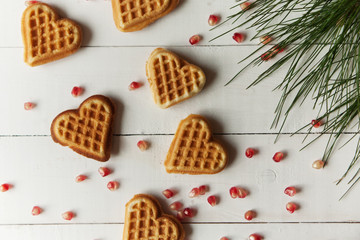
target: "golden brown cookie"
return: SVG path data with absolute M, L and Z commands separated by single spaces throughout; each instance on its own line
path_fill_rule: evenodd
M 227 155 L 220 143 L 213 139 L 209 125 L 204 117 L 192 114 L 185 119 L 181 121 L 176 132 L 168 152 L 167 157 L 164 163 L 167 172 L 172 173 L 191 174 L 195 175 L 202 174 L 214 174 L 223 170 L 227 163 Z
M 55 11 L 55 10 L 48 5 L 43 3 L 35 3 L 26 8 L 22 17 L 22 24 L 21 28 L 24 47 L 24 61 L 31 66 L 35 66 L 43 64 L 63 58 L 77 51 L 80 47 L 82 39 L 82 35 L 81 28 L 74 22 L 66 18 L 61 19 Z
M 142 29 L 151 23 L 160 18 L 164 16 L 173 10 L 178 4 L 179 0 L 112 0 L 113 17 L 115 22 L 116 27 L 121 31 L 126 32 L 138 31 Z
M 143 194 L 137 194 L 126 204 L 125 221 L 123 235 L 123 240 L 159 240 L 163 239 L 170 240 L 183 240 L 185 235 L 183 227 L 179 221 L 174 217 L 170 215 L 164 214 L 161 209 L 159 202 L 153 197 L 149 195 Z
M 204 72 L 198 67 L 183 60 L 173 53 L 165 49 L 157 48 L 151 54 L 146 65 L 146 72 L 155 103 L 162 108 L 166 108 L 185 100 L 195 95 L 201 91 L 206 82 L 206 78 Z
M 68 146 L 76 152 L 87 157 L 100 161 L 106 161 L 110 158 L 110 154 L 112 131 L 112 124 L 115 112 L 114 107 L 110 99 L 101 95 L 94 95 L 82 102 L 78 109 L 68 110 L 61 113 L 54 119 L 51 125 L 51 135 L 54 142 L 59 143 L 64 146 Z

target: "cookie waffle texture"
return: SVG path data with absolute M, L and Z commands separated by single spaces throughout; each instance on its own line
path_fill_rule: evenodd
M 126 32 L 138 31 L 142 29 L 151 23 L 167 14 L 173 10 L 178 4 L 179 0 L 112 0 L 113 17 L 115 22 L 116 27 L 121 31 Z
M 171 173 L 192 174 L 196 175 L 199 174 L 214 174 L 223 170 L 227 163 L 227 156 L 226 152 L 219 142 L 218 142 L 212 138 L 212 134 L 206 119 L 199 115 L 192 114 L 185 119 L 181 121 L 176 132 L 167 155 L 167 157 L 164 163 L 167 172 Z
M 24 61 L 31 66 L 35 66 L 43 64 L 63 58 L 77 51 L 80 47 L 82 39 L 82 35 L 81 28 L 74 22 L 68 19 L 60 19 L 55 10 L 48 5 L 43 3 L 35 3 L 26 8 L 22 17 L 22 33 L 24 48 Z
M 173 53 L 165 49 L 157 48 L 151 54 L 146 65 L 146 72 L 155 103 L 162 108 L 166 108 L 185 100 L 195 95 L 201 91 L 206 82 L 206 78 L 204 72 L 198 67 L 183 60 Z
M 123 240 L 183 240 L 185 234 L 182 226 L 180 222 L 174 217 L 163 213 L 159 204 L 157 200 L 153 197 L 149 195 L 143 194 L 137 194 L 126 204 L 125 221 L 123 235 Z
M 53 121 L 51 127 L 51 135 L 54 142 L 59 143 L 64 146 L 68 146 L 76 152 L 90 158 L 100 161 L 107 161 L 110 157 L 110 153 L 112 130 L 112 124 L 114 116 L 114 107 L 110 99 L 101 95 L 94 95 L 85 100 L 78 109 L 64 111 L 57 116 Z

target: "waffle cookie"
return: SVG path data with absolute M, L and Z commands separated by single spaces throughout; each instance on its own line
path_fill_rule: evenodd
M 51 125 L 51 135 L 54 142 L 59 143 L 64 146 L 68 146 L 76 152 L 87 157 L 100 161 L 107 161 L 110 157 L 110 153 L 112 130 L 112 124 L 114 116 L 114 107 L 110 99 L 101 95 L 94 95 L 85 100 L 79 107 L 78 109 L 68 110 L 61 113 L 54 119 Z
M 26 8 L 22 17 L 22 24 L 21 28 L 24 47 L 24 61 L 31 66 L 35 66 L 43 64 L 63 58 L 73 53 L 79 49 L 82 39 L 82 35 L 81 28 L 74 22 L 68 19 L 61 19 L 55 11 L 55 10 L 48 5 L 43 3 L 35 3 Z
M 126 205 L 125 217 L 125 221 L 123 235 L 123 240 L 183 240 L 185 235 L 184 230 L 180 222 L 174 217 L 170 215 L 164 214 L 161 209 L 159 202 L 153 197 L 149 195 L 143 194 L 138 194 L 133 197 Z
M 176 132 L 164 163 L 167 173 L 176 173 L 197 175 L 202 174 L 214 174 L 223 170 L 227 163 L 227 154 L 221 144 L 212 138 L 212 134 L 209 125 L 203 116 L 191 114 L 185 119 L 181 121 Z
M 113 17 L 115 22 L 116 27 L 121 31 L 126 32 L 138 31 L 142 29 L 151 23 L 160 18 L 164 16 L 173 10 L 178 4 L 179 0 L 112 0 Z
M 205 74 L 200 68 L 185 61 L 166 49 L 158 48 L 151 53 L 146 65 L 146 72 L 155 103 L 162 108 L 166 108 L 185 100 L 195 95 L 201 91 L 205 84 L 206 80 Z

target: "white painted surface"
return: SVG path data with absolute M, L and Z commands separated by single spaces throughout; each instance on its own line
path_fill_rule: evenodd
M 228 8 L 235 2 L 216 0 L 184 0 L 174 12 L 139 32 L 133 33 L 122 33 L 115 29 L 112 19 L 110 1 L 96 0 L 81 0 L 45 1 L 56 6 L 64 16 L 74 19 L 84 26 L 84 47 L 74 55 L 59 61 L 34 68 L 29 67 L 23 63 L 20 29 L 20 17 L 25 7 L 23 1 L 2 1 L 2 7 L 7 10 L 0 17 L 0 27 L 4 33 L 0 39 L 0 65 L 1 81 L 0 96 L 2 116 L 0 122 L 0 184 L 5 182 L 15 185 L 9 192 L 0 193 L 0 239 L 93 239 L 102 240 L 121 239 L 125 204 L 135 193 L 150 193 L 158 196 L 164 207 L 176 200 L 197 209 L 197 215 L 185 224 L 188 239 L 218 239 L 222 236 L 227 236 L 231 239 L 246 239 L 251 232 L 260 232 L 268 239 L 358 239 L 360 217 L 360 210 L 357 206 L 360 193 L 356 187 L 348 198 L 338 202 L 339 198 L 348 186 L 344 183 L 337 187 L 333 182 L 341 176 L 353 154 L 355 141 L 338 151 L 324 170 L 317 171 L 311 168 L 311 162 L 320 158 L 326 143 L 325 138 L 301 152 L 303 135 L 282 135 L 278 143 L 273 145 L 277 129 L 270 129 L 274 110 L 281 93 L 271 91 L 282 77 L 286 69 L 280 71 L 255 88 L 244 90 L 271 62 L 249 70 L 227 87 L 222 86 L 241 68 L 235 63 L 256 49 L 258 43 L 247 41 L 242 45 L 234 44 L 230 34 L 209 45 L 208 40 L 227 28 L 222 28 L 213 32 L 208 31 L 207 19 L 210 13 L 220 13 L 224 20 L 229 13 Z M 76 107 L 91 94 L 105 94 L 115 99 L 118 109 L 115 127 L 112 156 L 108 163 L 100 163 L 80 156 L 70 150 L 52 142 L 49 132 L 50 122 L 61 111 Z M 202 114 L 208 118 L 216 135 L 224 144 L 229 153 L 230 163 L 222 173 L 209 176 L 167 175 L 162 164 L 179 121 L 191 113 Z M 209 80 L 202 93 L 185 102 L 165 110 L 159 109 L 153 102 L 145 73 L 145 63 L 152 50 L 161 46 L 169 48 L 187 60 L 202 67 Z M 291 134 L 314 118 L 317 112 L 311 110 L 312 102 L 305 102 L 301 109 L 295 112 L 288 121 L 284 131 Z M 215 194 L 220 198 L 219 205 L 210 208 L 204 196 L 194 199 L 187 198 L 188 191 L 201 184 L 209 184 L 210 192 L 206 195 Z M 243 186 L 251 192 L 246 199 L 230 199 L 228 191 L 231 186 Z M 202 34 L 204 39 L 199 46 L 189 46 L 187 38 L 196 33 Z M 85 95 L 74 99 L 69 92 L 75 84 L 85 87 Z M 242 214 L 248 209 L 255 209 L 259 216 L 246 224 Z M 151 148 L 145 152 L 140 152 L 135 145 L 141 138 L 151 142 Z M 289 200 L 300 204 L 300 209 L 292 215 L 286 212 L 285 205 Z M 108 166 L 114 170 L 113 174 L 101 179 L 96 170 L 101 166 Z M 166 200 L 161 196 L 161 190 L 172 188 L 178 191 L 174 199 Z M 293 198 L 284 195 L 282 190 L 291 185 L 302 190 Z M 247 147 L 259 148 L 259 154 L 252 159 L 245 158 L 244 152 Z M 107 182 L 114 179 L 120 181 L 120 189 L 111 193 L 106 187 Z M 61 219 L 61 212 L 73 210 L 77 215 L 70 223 Z M 272 155 L 278 151 L 287 152 L 287 157 L 280 163 L 272 162 Z M 127 88 L 131 81 L 143 81 L 144 87 L 130 93 Z M 34 205 L 40 205 L 45 211 L 34 218 L 30 213 Z M 32 111 L 23 111 L 24 101 L 32 101 L 38 105 Z M 74 178 L 79 174 L 87 174 L 89 179 L 81 183 L 75 183 Z

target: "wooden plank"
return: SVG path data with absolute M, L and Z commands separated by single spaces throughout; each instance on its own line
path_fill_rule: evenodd
M 2 77 L 6 82 L 1 88 L 0 101 L 4 103 L 0 107 L 1 112 L 6 113 L 7 117 L 0 118 L 0 135 L 18 135 L 49 134 L 49 128 L 52 120 L 59 113 L 67 109 L 76 108 L 87 97 L 94 94 L 103 94 L 113 97 L 118 106 L 118 118 L 116 122 L 115 133 L 128 134 L 174 133 L 179 121 L 192 113 L 202 114 L 208 117 L 216 133 L 276 133 L 277 129 L 270 129 L 276 106 L 281 94 L 281 91 L 272 91 L 284 75 L 285 69 L 281 70 L 256 87 L 246 90 L 246 88 L 271 62 L 266 63 L 260 67 L 249 69 L 231 84 L 224 88 L 224 84 L 242 67 L 235 63 L 253 51 L 256 47 L 233 47 L 203 47 L 199 48 L 171 47 L 170 49 L 191 62 L 203 68 L 207 76 L 207 83 L 202 92 L 191 99 L 165 110 L 159 108 L 154 104 L 145 73 L 145 64 L 149 55 L 155 47 L 111 48 L 84 48 L 76 55 L 47 65 L 31 68 L 22 62 L 21 49 L 0 49 L 0 70 Z M 308 101 L 290 116 L 284 132 L 294 132 L 316 117 L 317 111 L 312 110 L 312 102 Z M 85 87 L 85 94 L 78 98 L 72 97 L 70 93 L 73 86 L 79 85 Z M 144 87 L 135 91 L 128 91 L 128 85 L 133 81 L 140 81 L 144 83 Z M 24 111 L 22 104 L 27 101 L 34 101 L 38 106 L 31 111 Z
M 245 222 L 243 215 L 248 210 L 253 209 L 258 212 L 258 217 L 252 222 L 327 222 L 360 221 L 359 210 L 356 206 L 360 193 L 356 187 L 348 197 L 339 202 L 338 199 L 347 188 L 346 183 L 337 186 L 333 183 L 345 170 L 352 155 L 353 142 L 334 154 L 333 159 L 324 170 L 313 170 L 310 163 L 321 157 L 322 148 L 326 142 L 325 139 L 302 152 L 298 152 L 303 136 L 297 135 L 291 138 L 282 137 L 276 145 L 273 144 L 273 136 L 259 135 L 231 136 L 217 136 L 224 144 L 229 153 L 230 162 L 227 168 L 219 174 L 198 176 L 167 174 L 163 166 L 163 162 L 173 136 L 140 136 L 114 137 L 113 155 L 108 163 L 100 163 L 83 157 L 66 148 L 52 142 L 51 137 L 0 137 L 0 183 L 7 182 L 14 185 L 13 189 L 0 194 L 0 224 L 32 224 L 36 223 L 61 224 L 65 222 L 61 217 L 61 213 L 70 210 L 76 211 L 77 216 L 72 223 L 121 223 L 124 219 L 124 204 L 136 193 L 148 193 L 157 195 L 164 207 L 176 200 L 182 201 L 184 205 L 197 209 L 197 216 L 188 221 L 197 222 Z M 250 191 L 250 195 L 244 199 L 231 199 L 228 192 L 231 186 L 242 186 Z M 190 199 L 187 194 L 192 188 L 203 184 L 209 185 L 210 191 L 206 196 Z M 140 152 L 136 146 L 136 142 L 143 138 L 151 142 L 151 148 L 145 152 Z M 292 184 L 301 190 L 293 199 L 283 193 L 284 189 Z M 293 214 L 289 214 L 285 209 L 285 204 L 290 201 L 300 204 L 300 209 Z M 97 171 L 100 166 L 110 167 L 115 172 L 107 177 L 101 178 Z M 288 155 L 281 163 L 275 163 L 271 158 L 276 151 L 284 151 Z M 244 152 L 247 147 L 256 147 L 260 153 L 251 159 L 245 158 Z M 115 179 L 120 182 L 120 189 L 111 193 L 106 187 L 107 182 Z M 174 198 L 169 200 L 164 199 L 161 193 L 166 188 L 174 189 L 178 192 Z M 210 194 L 219 196 L 219 204 L 212 208 L 205 199 Z M 34 204 L 44 208 L 44 213 L 34 218 L 30 213 Z M 89 179 L 81 183 L 75 183 L 74 179 L 79 173 L 88 175 Z
M 249 235 L 255 232 L 263 235 L 267 239 L 283 239 L 290 238 L 294 240 L 300 240 L 309 238 L 329 240 L 334 239 L 358 240 L 359 224 L 352 224 L 336 223 L 334 224 L 302 223 L 300 224 L 210 224 L 197 224 L 185 225 L 187 235 L 187 239 L 212 239 L 217 240 L 226 235 L 230 240 L 239 239 L 248 239 Z M 117 240 L 122 238 L 123 224 L 88 224 L 84 225 L 74 224 L 67 224 L 65 225 L 33 225 L 11 226 L 0 226 L 0 237 L 10 240 L 37 239 L 49 239 L 56 240 L 71 239 L 86 240 L 90 239 L 103 240 Z
M 196 33 L 202 35 L 203 39 L 199 45 L 208 45 L 210 39 L 229 29 L 229 25 L 224 26 L 214 31 L 209 32 L 208 18 L 210 14 L 219 14 L 224 21 L 227 16 L 236 12 L 240 8 L 230 11 L 229 8 L 235 3 L 230 1 L 226 2 L 219 0 L 181 1 L 178 7 L 170 14 L 157 21 L 141 31 L 130 33 L 125 33 L 121 32 L 116 28 L 113 20 L 111 2 L 110 0 L 63 0 L 60 2 L 56 0 L 44 0 L 43 2 L 47 3 L 56 8 L 61 16 L 69 18 L 77 22 L 82 28 L 84 35 L 83 46 L 147 46 L 170 45 L 174 46 L 178 45 L 189 46 L 189 38 Z M 0 47 L 23 47 L 20 28 L 22 12 L 25 10 L 24 1 L 2 1 L 2 8 L 6 10 L 2 16 L 7 21 L 0 21 L 0 28 L 5 33 L 0 40 Z M 217 45 L 238 44 L 231 38 L 232 34 L 212 43 Z M 248 32 L 249 38 L 243 43 L 256 45 L 259 41 L 250 42 L 251 31 L 243 31 Z

